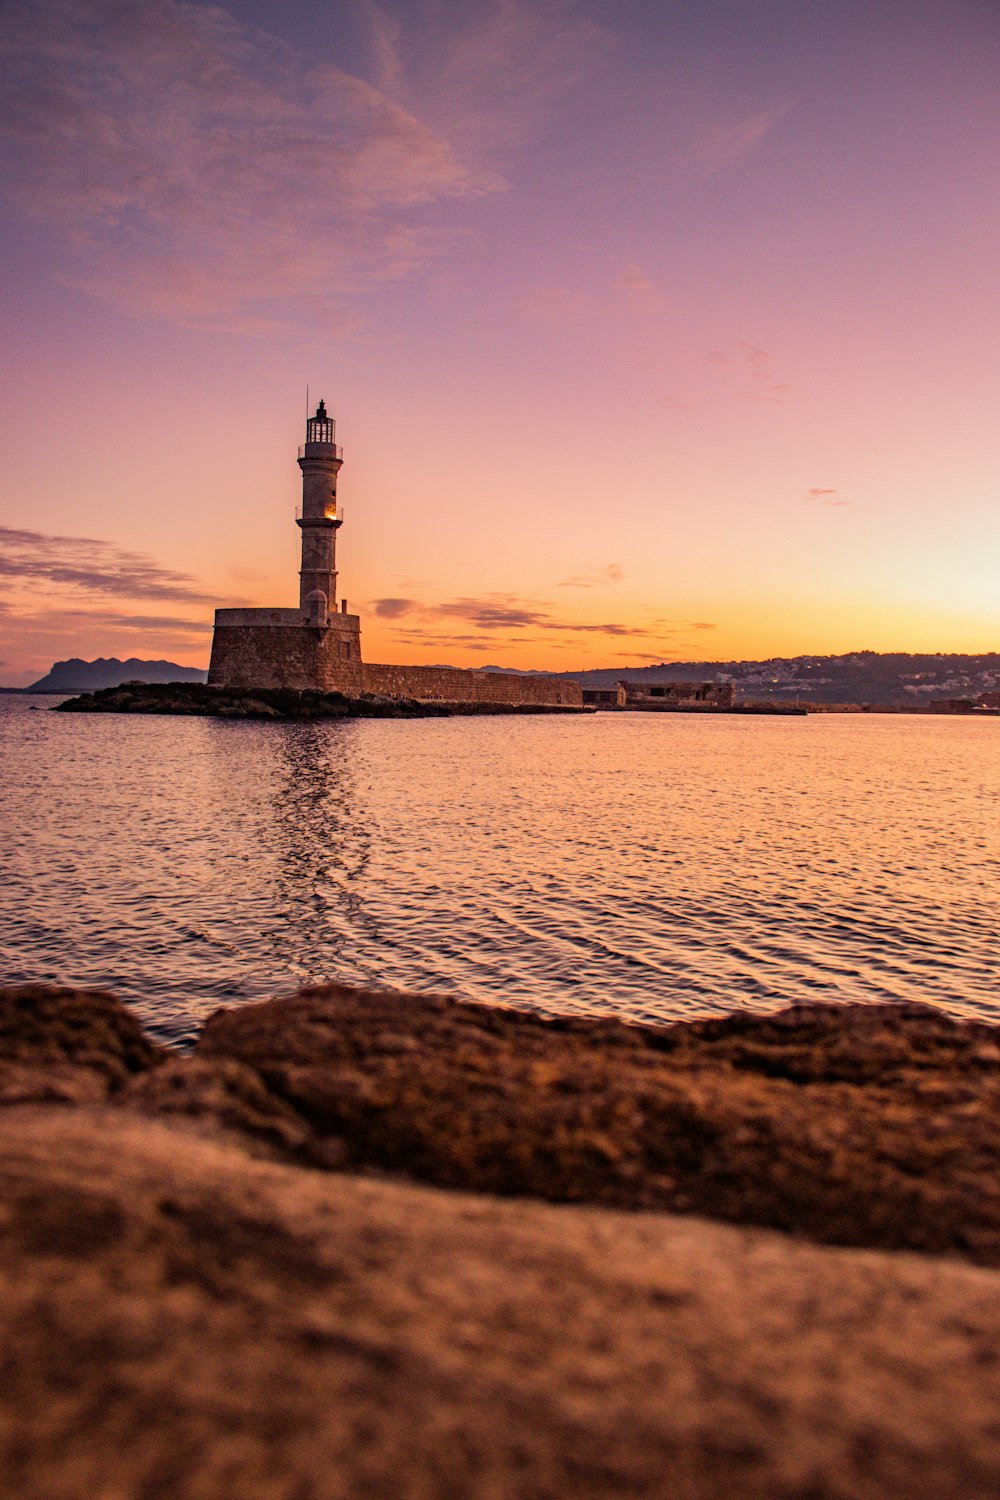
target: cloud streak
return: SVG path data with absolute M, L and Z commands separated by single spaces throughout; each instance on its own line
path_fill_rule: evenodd
M 34 585 L 45 584 L 93 595 L 202 604 L 214 601 L 199 588 L 192 576 L 165 568 L 146 556 L 121 549 L 108 541 L 46 534 L 0 527 L 0 577 Z
M 419 605 L 413 600 L 408 598 L 386 597 L 373 600 L 373 609 L 376 616 L 385 619 L 398 619 L 409 613 Z
M 745 340 L 740 340 L 730 348 L 713 350 L 706 357 L 706 363 L 731 383 L 735 395 L 741 399 L 772 404 L 785 404 L 793 392 L 793 387 L 781 380 L 776 357 L 770 352 Z
M 833 498 L 838 496 L 838 491 L 834 488 L 814 487 L 808 491 L 805 498 L 811 502 L 818 503 L 835 508 L 842 508 L 850 506 L 851 502 L 842 498 Z
M 733 122 L 713 125 L 702 130 L 694 154 L 697 164 L 706 175 L 711 175 L 744 159 L 760 145 L 782 119 L 798 106 L 800 99 L 790 99 L 776 105 L 753 113 Z
M 630 264 L 623 267 L 614 281 L 614 289 L 624 296 L 625 300 L 634 310 L 648 313 L 667 310 L 670 306 L 669 300 L 655 285 L 639 265 Z
M 506 186 L 495 172 L 465 164 L 443 137 L 364 81 L 239 24 L 227 11 L 165 0 L 153 6 L 142 0 L 33 0 L 7 6 L 0 48 L 0 107 L 13 190 L 28 213 L 58 233 L 73 253 L 75 282 L 131 314 L 164 316 L 187 325 L 271 332 L 296 314 L 328 327 L 343 321 L 345 304 L 357 292 L 405 275 L 434 252 L 436 240 L 425 210 L 446 200 L 472 198 Z
M 496 631 L 518 631 L 507 643 L 524 645 L 526 637 L 520 632 L 531 630 L 546 634 L 603 634 L 613 636 L 634 636 L 660 638 L 659 630 L 611 621 L 600 622 L 567 620 L 554 615 L 548 605 L 509 594 L 493 593 L 479 597 L 464 597 L 435 604 L 423 604 L 413 600 L 397 599 L 375 601 L 375 609 L 383 618 L 398 619 L 412 615 L 427 624 L 404 626 L 400 632 L 400 637 L 413 638 L 418 637 L 433 643 L 479 643 L 480 637 L 441 632 L 440 622 L 454 621 L 458 625 L 471 626 L 475 631 L 487 633 L 496 645 Z M 621 576 L 619 565 L 611 564 L 603 573 L 613 570 Z M 386 603 L 392 607 L 387 615 L 384 608 Z
M 270 335 L 300 324 L 328 334 L 355 326 L 358 299 L 431 263 L 457 233 L 446 207 L 507 190 L 506 178 L 488 160 L 507 151 L 589 67 L 598 32 L 561 4 L 473 3 L 444 18 L 436 5 L 412 6 L 399 21 L 368 7 L 371 73 L 380 87 L 240 22 L 236 9 L 157 0 L 8 0 L 0 40 L 0 112 L 8 186 L 25 211 L 55 234 L 69 253 L 67 279 L 130 315 L 160 317 L 188 326 Z
M 578 588 L 589 589 L 606 584 L 620 582 L 624 577 L 624 570 L 620 564 L 612 563 L 592 573 L 576 574 L 556 585 L 561 588 Z

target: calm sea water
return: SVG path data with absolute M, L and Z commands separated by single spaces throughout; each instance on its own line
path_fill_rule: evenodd
M 572 1012 L 664 1021 L 807 1001 L 921 999 L 963 1016 L 1000 1019 L 996 934 L 1000 887 L 1000 722 L 916 717 L 704 718 L 642 714 L 275 725 L 188 719 L 61 715 L 49 712 L 53 698 L 0 697 L 0 962 L 4 981 L 39 980 L 109 987 L 131 1002 L 155 1035 L 185 1042 L 214 1008 L 287 992 L 304 982 L 330 978 L 511 1003 L 549 1014 Z

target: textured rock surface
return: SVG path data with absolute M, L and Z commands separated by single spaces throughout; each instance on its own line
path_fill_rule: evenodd
M 286 1104 L 268 1089 L 255 1071 L 243 1064 L 224 1058 L 206 1060 L 174 1056 L 155 1069 L 131 1080 L 115 1099 L 119 1105 L 149 1115 L 174 1116 L 236 1134 L 246 1142 L 275 1149 L 280 1154 L 315 1155 L 309 1126 Z
M 153 684 L 133 683 L 83 694 L 55 705 L 53 711 L 123 713 L 265 720 L 304 720 L 352 718 L 401 718 L 571 712 L 583 711 L 579 704 L 560 705 L 534 700 L 526 688 L 521 702 L 512 687 L 505 701 L 499 688 L 491 693 L 481 692 L 478 701 L 431 701 L 406 695 L 405 668 L 383 670 L 398 673 L 399 692 L 394 691 L 395 679 L 380 680 L 372 689 L 363 683 L 355 694 L 333 691 L 256 688 L 252 690 L 197 684 Z M 522 679 L 495 674 L 456 673 L 457 678 L 498 677 L 500 684 L 520 684 Z M 570 686 L 580 696 L 575 684 L 562 685 L 568 698 Z M 381 668 L 362 668 L 378 674 Z
M 0 989 L 0 1105 L 33 1100 L 75 1102 L 101 1100 L 157 1061 L 158 1051 L 145 1037 L 131 1013 L 112 995 L 101 991 L 69 990 L 47 985 L 23 985 Z
M 55 705 L 55 711 L 155 714 L 242 719 L 308 719 L 359 717 L 400 718 L 437 716 L 447 712 L 443 706 L 429 706 L 406 700 L 393 701 L 373 695 L 349 696 L 339 692 L 299 691 L 283 689 L 247 691 L 195 684 L 129 684 L 84 694 Z
M 26 1500 L 559 1500 L 746 1497 L 750 1500 L 984 1500 L 1000 1492 L 1000 1275 L 946 1260 L 816 1248 L 772 1234 L 680 1218 L 487 1199 L 252 1160 L 238 1147 L 111 1107 L 25 1107 L 0 1117 L 0 1492 Z
M 984 1264 L 1000 1264 L 1000 1049 L 994 1027 L 957 1023 L 928 1008 L 912 1006 L 799 1007 L 773 1017 L 747 1016 L 670 1028 L 632 1027 L 608 1021 L 546 1021 L 515 1011 L 327 986 L 291 998 L 217 1013 L 206 1025 L 197 1055 L 232 1058 L 256 1069 L 268 1087 L 309 1123 L 315 1143 L 337 1144 L 349 1165 L 410 1175 L 444 1186 L 633 1208 L 678 1210 L 787 1230 L 821 1242 L 965 1255 Z
M 35 1500 L 712 1500 L 982 1500 L 1000 1493 L 1000 1272 L 961 1261 L 997 1259 L 998 1034 L 917 1007 L 812 1008 L 663 1029 L 580 1021 L 562 1023 L 430 998 L 328 988 L 213 1016 L 194 1058 L 154 1049 L 112 996 L 25 986 L 0 995 L 0 1208 L 0 1494 Z M 937 1256 L 830 1248 L 804 1238 L 944 1250 Z M 781 1224 L 799 1237 L 708 1222 L 695 1213 Z M 406 1176 L 483 1190 L 479 1195 L 399 1180 Z M 553 1204 L 491 1193 L 579 1200 Z

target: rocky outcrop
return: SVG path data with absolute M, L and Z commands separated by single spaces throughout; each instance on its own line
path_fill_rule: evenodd
M 0 1105 L 39 1101 L 64 1102 L 92 1102 L 106 1099 L 133 1077 L 154 1066 L 160 1053 L 145 1037 L 134 1017 L 114 996 L 102 991 L 64 989 L 47 985 L 24 985 L 0 990 Z
M 197 1056 L 234 1059 L 250 1067 L 309 1124 L 314 1149 L 331 1148 L 356 1169 L 376 1168 L 454 1188 L 636 1209 L 681 1211 L 777 1228 L 826 1243 L 959 1254 L 984 1264 L 1000 1264 L 1000 1047 L 993 1027 L 960 1023 L 920 1006 L 800 1006 L 773 1017 L 749 1016 L 664 1028 L 585 1020 L 548 1021 L 512 1010 L 464 1005 L 445 998 L 389 995 L 326 985 L 287 999 L 219 1012 L 205 1025 Z
M 136 682 L 84 694 L 53 705 L 56 712 L 120 713 L 264 720 L 303 720 L 357 718 L 406 718 L 480 715 L 485 714 L 534 714 L 574 712 L 579 710 L 538 704 L 522 704 L 484 701 L 464 703 L 433 702 L 378 693 L 364 693 L 352 696 L 337 692 L 299 691 L 288 689 L 231 689 L 195 683 L 148 684 Z
M 931 1258 L 821 1249 L 776 1235 L 665 1215 L 634 1215 L 465 1195 L 254 1160 L 234 1144 L 110 1107 L 27 1108 L 8 1110 L 0 1134 L 0 1492 L 22 1500 L 460 1500 L 500 1496 L 515 1500 L 715 1500 L 732 1494 L 746 1500 L 991 1500 L 1000 1489 L 996 1386 L 1000 1327 L 999 1275 Z
M 993 1027 L 957 1024 L 924 1007 L 820 1007 L 666 1028 L 543 1019 L 508 1010 L 330 986 L 213 1016 L 192 1057 L 154 1047 L 110 995 L 26 986 L 0 994 L 0 1493 L 26 1500 L 349 1500 L 382 1496 L 416 1500 L 598 1500 L 741 1495 L 750 1500 L 985 1500 L 1000 1491 L 1000 1276 L 996 1264 L 1000 1052 Z

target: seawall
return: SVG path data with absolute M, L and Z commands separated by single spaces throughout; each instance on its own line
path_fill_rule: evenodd
M 365 694 L 444 704 L 486 704 L 583 709 L 583 691 L 577 682 L 542 676 L 524 676 L 453 668 L 363 663 L 361 656 L 359 616 L 333 613 L 325 629 L 303 624 L 301 612 L 294 610 L 217 610 L 208 685 L 240 690 L 289 689 L 296 691 L 337 692 L 356 697 Z
M 505 673 L 430 667 L 362 664 L 363 691 L 386 696 L 407 698 L 428 702 L 474 702 L 583 708 L 582 690 L 577 683 L 554 678 L 512 676 Z

